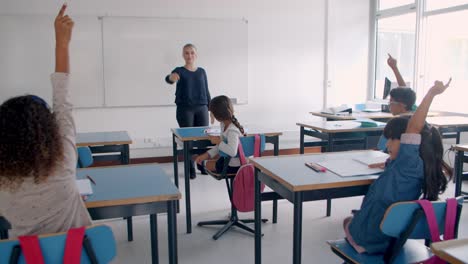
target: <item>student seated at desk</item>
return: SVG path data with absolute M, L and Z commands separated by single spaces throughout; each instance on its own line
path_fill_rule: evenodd
M 406 83 L 403 78 L 398 68 L 397 64 L 397 60 L 393 58 L 389 53 L 388 55 L 387 63 L 394 73 L 398 83 L 399 87 L 395 88 L 390 91 L 389 108 L 390 112 L 395 116 L 411 114 L 414 109 L 416 99 L 416 95 L 414 91 L 410 88 L 406 87 Z M 382 151 L 386 151 L 386 143 L 387 139 L 383 136 L 381 136 L 377 145 L 378 149 Z
M 450 81 L 445 85 L 438 80 L 429 91 L 414 114 L 411 118 L 398 117 L 388 121 L 383 134 L 388 138 L 387 146 L 390 158 L 384 171 L 370 187 L 362 202 L 360 210 L 356 211 L 353 217 L 349 217 L 344 220 L 344 228 L 348 242 L 360 253 L 366 252 L 371 253 L 384 253 L 391 239 L 383 234 L 379 227 L 381 221 L 387 208 L 395 202 L 407 201 L 419 199 L 422 193 L 424 198 L 430 200 L 437 200 L 439 194 L 445 191 L 447 184 L 447 179 L 443 172 L 442 167 L 443 148 L 440 134 L 436 128 L 428 126 L 425 121 L 430 105 L 435 96 L 444 92 L 449 85 Z
M 27 235 L 62 232 L 72 228 L 91 224 L 91 219 L 78 191 L 75 178 L 77 159 L 75 144 L 75 128 L 68 88 L 69 76 L 69 56 L 68 51 L 73 25 L 72 19 L 65 14 L 66 5 L 63 5 L 55 20 L 56 56 L 55 72 L 50 76 L 53 88 L 53 106 L 52 110 L 42 98 L 32 95 L 21 96 L 9 99 L 0 106 L 0 214 L 8 220 L 12 227 L 10 234 L 13 238 L 22 235 Z
M 245 134 L 243 128 L 234 115 L 234 109 L 231 101 L 227 96 L 221 95 L 212 99 L 209 105 L 209 110 L 216 120 L 220 122 L 221 132 L 221 136 L 214 136 L 210 135 L 210 141 L 216 146 L 196 158 L 196 163 L 201 165 L 203 161 L 207 160 L 206 165 L 205 164 L 207 170 L 217 173 L 222 173 L 224 165 L 224 157 L 220 157 L 215 161 L 214 159 L 218 156 L 219 150 L 232 157 L 229 163 L 227 173 L 232 174 L 236 173 L 240 167 L 240 162 L 239 158 L 234 158 L 237 154 L 239 142 L 239 138 Z

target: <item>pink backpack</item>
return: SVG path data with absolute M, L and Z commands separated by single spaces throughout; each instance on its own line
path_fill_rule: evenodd
M 457 202 L 455 198 L 450 198 L 446 200 L 446 213 L 445 224 L 444 241 L 454 239 L 455 235 L 455 226 L 457 211 Z M 431 242 L 437 242 L 441 241 L 439 229 L 432 204 L 427 200 L 417 200 L 418 204 L 422 207 L 425 213 L 429 230 L 431 234 Z M 444 264 L 448 262 L 446 262 L 435 255 L 430 258 L 422 263 L 427 264 Z
M 241 166 L 238 171 L 234 179 L 233 186 L 233 203 L 236 209 L 241 212 L 249 212 L 254 210 L 255 190 L 254 186 L 255 174 L 255 169 L 253 164 L 247 163 L 243 149 L 242 145 L 239 141 L 238 151 L 238 155 L 240 160 Z M 260 157 L 260 136 L 255 134 L 254 149 L 254 157 Z M 263 192 L 265 185 L 261 183 L 261 192 Z

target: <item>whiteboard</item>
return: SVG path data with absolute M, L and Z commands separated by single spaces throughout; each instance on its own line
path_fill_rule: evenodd
M 174 105 L 176 86 L 167 84 L 164 79 L 175 67 L 184 65 L 182 54 L 182 47 L 187 43 L 192 43 L 197 47 L 198 53 L 197 65 L 205 69 L 207 74 L 209 89 L 212 97 L 223 94 L 236 99 L 236 103 L 247 103 L 248 93 L 248 61 L 247 22 L 242 20 L 207 19 L 148 18 L 130 17 L 103 17 L 103 43 L 105 102 L 105 106 L 137 106 Z
M 55 41 L 53 24 L 54 16 L 6 15 L 0 17 L 0 101 L 4 101 L 10 97 L 27 94 L 35 94 L 43 98 L 51 105 L 52 91 L 50 80 L 50 75 L 54 70 L 55 61 L 54 57 Z M 104 98 L 103 89 L 102 44 L 101 23 L 97 17 L 74 17 L 75 24 L 70 49 L 71 71 L 70 83 L 71 97 L 74 107 L 96 107 L 103 106 Z

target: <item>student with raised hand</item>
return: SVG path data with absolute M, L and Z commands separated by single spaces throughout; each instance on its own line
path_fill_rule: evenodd
M 72 114 L 72 105 L 70 101 L 68 88 L 69 78 L 69 47 L 74 21 L 65 13 L 66 5 L 62 5 L 54 23 L 56 44 L 55 51 L 55 72 L 50 76 L 53 88 L 53 105 L 52 110 L 43 99 L 34 95 L 17 96 L 6 101 L 0 106 L 0 161 L 0 214 L 10 222 L 12 229 L 10 233 L 11 237 L 65 231 L 71 228 L 83 226 L 91 224 L 91 220 L 76 186 L 76 174 L 77 154 L 75 144 L 75 126 Z
M 389 121 L 384 130 L 384 134 L 388 139 L 387 146 L 390 158 L 384 171 L 370 187 L 362 202 L 360 210 L 354 212 L 354 216 L 346 218 L 343 223 L 347 239 L 352 246 L 360 253 L 384 253 L 388 246 L 390 238 L 382 233 L 379 227 L 381 221 L 387 208 L 394 203 L 419 199 L 422 193 L 422 198 L 430 200 L 437 200 L 439 194 L 446 190 L 447 179 L 442 170 L 443 146 L 440 134 L 436 128 L 428 126 L 425 121 L 430 106 L 434 98 L 445 91 L 450 84 L 451 78 L 447 84 L 437 81 L 425 96 L 417 110 L 411 118 L 403 117 L 397 117 Z
M 221 136 L 210 136 L 210 141 L 216 146 L 205 153 L 199 156 L 195 160 L 197 164 L 201 165 L 204 160 L 211 160 L 205 164 L 207 170 L 217 173 L 222 173 L 224 165 L 224 157 L 219 157 L 219 150 L 232 157 L 229 163 L 227 171 L 228 174 L 235 174 L 241 166 L 239 158 L 236 158 L 239 142 L 240 142 L 239 138 L 245 135 L 244 129 L 235 116 L 233 106 L 231 100 L 226 96 L 222 95 L 214 98 L 210 101 L 209 109 L 215 119 L 220 122 L 221 132 Z
M 183 56 L 185 63 L 185 65 L 181 67 L 176 67 L 170 74 L 166 76 L 165 81 L 170 84 L 176 83 L 175 102 L 177 106 L 176 113 L 177 121 L 180 127 L 191 127 L 208 126 L 208 106 L 211 100 L 208 85 L 207 76 L 204 69 L 196 66 L 197 50 L 193 44 L 186 44 L 183 48 Z M 193 162 L 190 162 L 190 178 L 196 178 L 196 174 Z M 199 167 L 202 173 L 204 173 L 203 169 Z
M 389 108 L 390 112 L 395 116 L 411 114 L 416 100 L 416 95 L 414 91 L 410 88 L 406 87 L 406 83 L 403 78 L 398 68 L 397 64 L 397 60 L 389 54 L 388 55 L 387 63 L 394 73 L 398 83 L 399 87 L 395 88 L 390 91 Z M 387 139 L 383 136 L 381 136 L 377 145 L 377 148 L 382 151 L 386 151 L 386 143 Z M 378 167 L 384 166 L 381 164 L 373 164 Z
M 398 87 L 390 91 L 390 104 L 389 102 L 390 112 L 394 115 L 399 115 L 409 113 L 411 112 L 415 103 L 416 99 L 416 95 L 414 91 L 410 88 L 406 86 L 406 83 L 403 78 L 398 68 L 397 64 L 397 60 L 389 54 L 388 55 L 387 63 L 394 73 L 398 83 Z

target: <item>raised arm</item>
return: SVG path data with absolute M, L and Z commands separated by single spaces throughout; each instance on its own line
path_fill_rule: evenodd
M 403 78 L 397 66 L 397 60 L 394 58 L 389 54 L 388 55 L 387 63 L 394 73 L 395 77 L 396 77 L 397 81 L 399 87 L 406 87 L 406 83 Z
M 55 51 L 56 55 L 56 59 L 55 72 L 69 73 L 70 69 L 69 64 L 69 45 L 71 38 L 72 30 L 74 23 L 71 18 L 67 15 L 65 15 L 65 11 L 67 6 L 65 3 L 61 8 L 56 18 L 54 23 L 56 39 L 56 47 Z
M 448 88 L 450 84 L 452 79 L 450 78 L 448 82 L 444 85 L 442 81 L 435 81 L 434 85 L 425 96 L 414 114 L 411 118 L 406 129 L 406 133 L 420 133 L 425 123 L 425 120 L 431 104 L 435 96 L 436 96 L 444 92 Z

